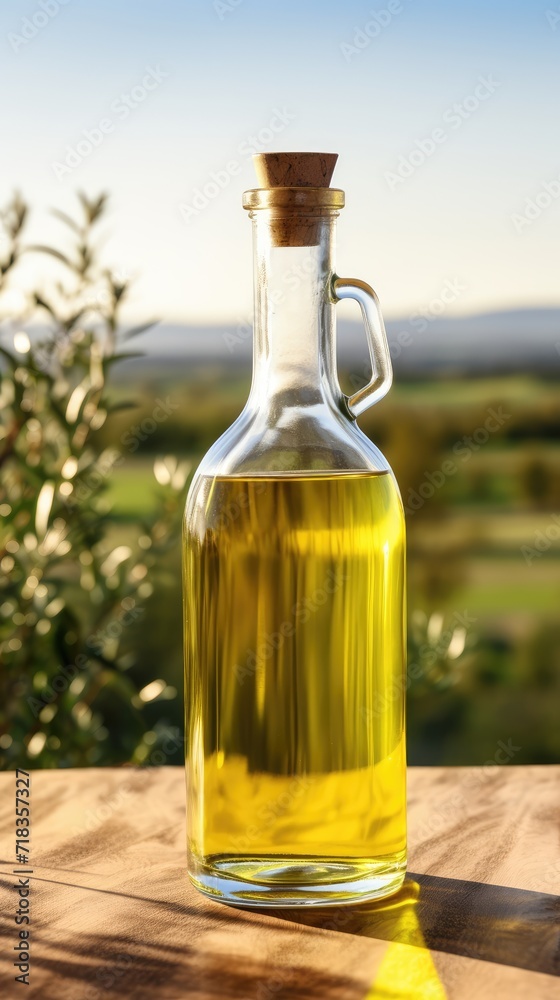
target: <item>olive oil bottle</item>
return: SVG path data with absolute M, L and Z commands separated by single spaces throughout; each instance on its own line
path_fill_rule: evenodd
M 188 870 L 194 885 L 214 898 L 244 906 L 339 905 L 387 895 L 401 886 L 406 865 L 404 684 L 404 518 L 397 485 L 384 457 L 359 429 L 355 416 L 386 393 L 392 380 L 387 341 L 375 294 L 365 283 L 336 277 L 333 268 L 334 223 L 345 197 L 342 191 L 328 187 L 336 157 L 324 154 L 266 154 L 255 157 L 262 187 L 243 196 L 254 223 L 255 343 L 253 385 L 243 414 L 206 455 L 193 481 L 187 502 L 184 537 L 184 594 L 186 694 Z M 349 398 L 339 388 L 335 364 L 334 307 L 344 297 L 358 300 L 369 339 L 373 373 L 369 384 Z

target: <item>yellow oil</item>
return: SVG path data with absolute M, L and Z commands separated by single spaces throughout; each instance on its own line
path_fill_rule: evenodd
M 401 501 L 391 473 L 345 473 L 240 477 L 202 477 L 193 489 L 187 510 L 184 554 L 189 872 L 194 882 L 207 893 L 242 903 L 343 902 L 385 894 L 401 885 L 405 862 L 404 625 L 403 620 L 404 526 Z

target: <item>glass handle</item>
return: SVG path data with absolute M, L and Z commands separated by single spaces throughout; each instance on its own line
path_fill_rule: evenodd
M 361 280 L 342 278 L 335 275 L 333 279 L 332 288 L 334 300 L 351 299 L 357 301 L 360 307 L 367 336 L 369 353 L 372 367 L 372 377 L 369 383 L 347 398 L 347 405 L 352 415 L 357 416 L 385 396 L 391 386 L 393 373 L 388 341 L 378 298 L 373 288 Z

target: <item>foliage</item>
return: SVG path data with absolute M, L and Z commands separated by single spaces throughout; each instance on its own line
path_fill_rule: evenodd
M 112 470 L 123 461 L 122 448 L 104 447 L 99 431 L 116 413 L 133 407 L 133 402 L 113 400 L 110 385 L 114 367 L 135 355 L 121 346 L 146 327 L 120 332 L 120 313 L 128 291 L 128 281 L 100 264 L 93 239 L 106 207 L 106 195 L 91 200 L 80 194 L 80 220 L 55 212 L 75 244 L 70 255 L 50 246 L 21 247 L 27 206 L 17 195 L 2 214 L 4 239 L 0 244 L 0 317 L 3 333 L 1 352 L 0 495 L 0 649 L 2 660 L 0 703 L 0 747 L 4 766 L 71 766 L 144 760 L 159 744 L 169 745 L 166 725 L 148 726 L 145 706 L 156 698 L 176 697 L 177 693 L 155 678 L 140 691 L 135 680 L 135 639 L 161 560 L 177 541 L 187 468 L 173 459 L 157 459 L 158 501 L 156 510 L 129 531 L 124 545 L 121 525 L 112 513 L 105 494 Z M 48 254 L 59 266 L 64 278 L 28 295 L 17 316 L 1 311 L 5 292 L 24 253 Z

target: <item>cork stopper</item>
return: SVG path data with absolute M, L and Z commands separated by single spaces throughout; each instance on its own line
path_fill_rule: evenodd
M 259 185 L 258 189 L 245 192 L 243 200 L 244 207 L 252 211 L 264 208 L 270 209 L 270 237 L 273 246 L 315 246 L 320 242 L 321 218 L 334 212 L 344 205 L 344 192 L 329 186 L 339 154 L 299 152 L 254 154 L 253 160 Z
M 339 154 L 311 153 L 294 153 L 262 153 L 253 155 L 253 161 L 259 187 L 264 188 L 289 187 L 306 187 L 329 188 L 337 160 Z

